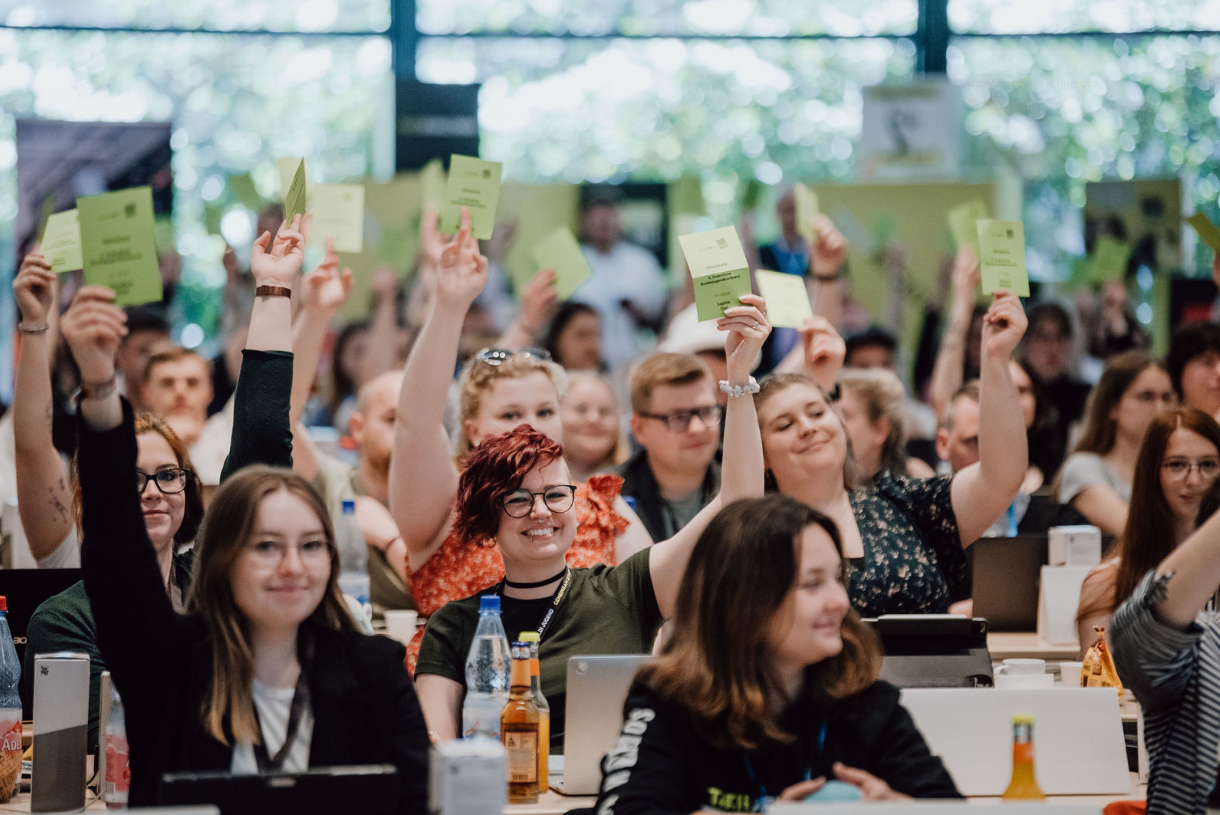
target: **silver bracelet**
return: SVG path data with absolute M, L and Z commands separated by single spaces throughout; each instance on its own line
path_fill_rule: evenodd
M 743 396 L 747 394 L 755 394 L 759 392 L 760 386 L 753 376 L 750 376 L 747 385 L 736 386 L 732 385 L 727 381 L 719 381 L 719 387 L 720 391 L 729 395 L 730 398 L 735 398 Z
M 44 320 L 41 324 L 29 325 L 23 322 L 18 322 L 18 327 L 21 333 L 26 334 L 40 334 L 46 332 L 49 328 L 49 323 Z

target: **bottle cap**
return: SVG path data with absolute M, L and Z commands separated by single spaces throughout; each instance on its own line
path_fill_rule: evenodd
M 342 514 L 351 514 L 355 512 L 355 503 L 354 499 L 344 499 L 342 502 Z
M 500 597 L 494 594 L 481 596 L 480 601 L 480 614 L 491 612 L 500 613 L 501 608 Z
M 527 649 L 528 645 L 526 643 L 518 641 L 514 641 L 511 646 L 515 649 Z
M 0 611 L 7 611 L 7 602 L 5 596 L 0 596 Z
M 1026 714 L 1018 713 L 1013 715 L 1012 719 L 1014 724 L 1032 725 L 1034 721 L 1034 718 L 1032 714 Z
M 540 642 L 540 637 L 536 631 L 525 631 L 520 633 L 519 640 L 523 643 L 527 643 Z

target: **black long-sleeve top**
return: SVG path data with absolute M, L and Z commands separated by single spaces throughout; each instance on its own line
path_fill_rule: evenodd
M 165 592 L 130 474 L 136 468 L 137 450 L 131 406 L 124 399 L 122 424 L 100 434 L 81 421 L 79 457 L 84 535 L 82 565 L 102 653 L 124 701 L 132 774 L 130 804 L 143 807 L 155 803 L 162 773 L 178 771 L 229 770 L 233 746 L 218 742 L 204 727 L 200 711 L 212 679 L 212 650 L 201 620 L 175 613 Z M 400 813 L 425 813 L 427 800 L 427 730 L 404 662 L 405 648 L 391 639 L 330 630 L 308 622 L 314 641 L 314 658 L 302 668 L 309 683 L 314 724 L 310 748 L 310 766 L 392 763 L 400 772 Z M 291 434 L 288 423 L 292 354 L 246 351 L 238 387 L 232 447 L 223 472 L 226 476 L 251 463 L 291 466 Z
M 932 755 L 906 710 L 900 705 L 898 689 L 880 680 L 854 698 L 825 711 L 809 700 L 799 700 L 781 717 L 781 725 L 796 738 L 791 744 L 773 744 L 751 752 L 716 748 L 696 732 L 689 714 L 682 706 L 662 699 L 640 682 L 631 689 L 624 710 L 624 725 L 619 743 L 604 759 L 602 787 L 595 811 L 600 815 L 687 815 L 695 811 L 756 812 L 762 798 L 776 798 L 788 787 L 811 778 L 833 778 L 832 765 L 837 762 L 871 773 L 887 783 L 894 791 L 918 798 L 961 798 L 939 758 Z

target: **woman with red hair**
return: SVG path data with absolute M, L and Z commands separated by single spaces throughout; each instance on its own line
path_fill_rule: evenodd
M 461 711 L 465 695 L 465 664 L 477 626 L 481 597 L 492 593 L 501 597 L 503 623 L 512 636 L 523 630 L 539 632 L 542 688 L 551 706 L 551 736 L 553 749 L 563 749 L 567 658 L 575 654 L 642 653 L 649 650 L 662 620 L 670 614 L 694 544 L 712 518 L 730 501 L 763 494 L 763 465 L 760 435 L 750 392 L 758 390 L 748 371 L 770 331 L 759 296 L 743 295 L 746 305 L 728 309 L 717 325 L 727 332 L 728 381 L 721 384 L 731 396 L 725 418 L 724 463 L 721 493 L 673 538 L 642 550 L 616 566 L 571 567 L 564 561 L 577 531 L 575 487 L 558 441 L 526 424 L 482 440 L 471 453 L 459 481 L 453 530 L 469 547 L 494 546 L 503 558 L 504 580 L 465 599 L 448 603 L 429 619 L 416 666 L 417 691 L 433 740 L 438 741 L 460 737 Z

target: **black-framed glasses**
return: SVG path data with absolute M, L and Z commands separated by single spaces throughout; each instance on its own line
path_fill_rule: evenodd
M 639 413 L 640 417 L 664 421 L 669 432 L 680 433 L 687 431 L 692 418 L 698 417 L 703 424 L 708 427 L 718 426 L 723 412 L 721 407 L 717 405 L 710 405 L 694 409 L 679 410 L 664 414 Z
M 484 348 L 475 355 L 476 360 L 495 366 L 503 364 L 518 356 L 523 356 L 530 359 L 548 362 L 552 360 L 550 353 L 543 349 L 535 347 L 528 347 L 520 349 Z
M 505 513 L 514 518 L 526 517 L 532 512 L 536 497 L 541 496 L 545 505 L 551 512 L 562 513 L 571 509 L 574 503 L 576 485 L 550 485 L 540 492 L 533 492 L 523 489 L 515 490 L 504 495 L 501 501 Z
M 191 473 L 185 469 L 177 468 L 168 468 L 150 474 L 136 470 L 137 493 L 142 494 L 151 480 L 162 494 L 176 494 L 183 491 L 191 477 Z

